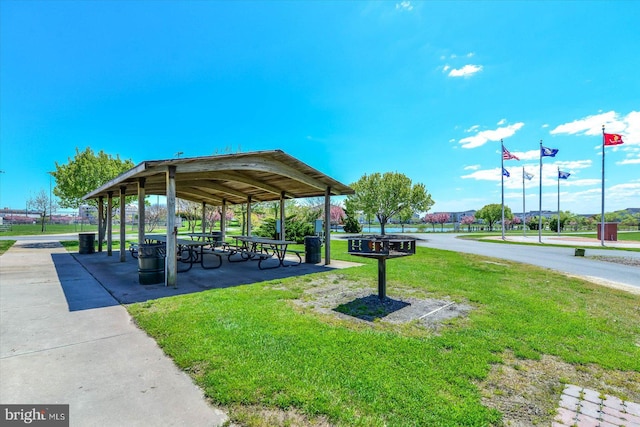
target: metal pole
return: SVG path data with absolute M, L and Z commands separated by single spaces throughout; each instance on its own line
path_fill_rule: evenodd
M 559 167 L 556 169 L 558 170 L 557 183 L 557 198 L 558 204 L 557 202 L 558 208 L 558 215 L 557 230 L 558 236 L 560 233 L 560 174 Z
M 386 258 L 381 256 L 378 260 L 378 296 L 381 301 L 386 298 Z
M 504 214 L 504 157 L 503 152 L 504 154 L 504 148 L 503 141 L 501 138 L 501 148 L 500 152 L 501 162 L 501 172 L 500 170 L 501 176 L 501 224 L 502 236 L 502 240 L 505 240 Z
M 523 237 L 527 236 L 526 235 L 525 213 L 526 212 L 525 203 L 525 174 L 524 165 L 522 168 L 522 173 L 523 193 L 523 206 L 522 217 Z
M 541 237 L 542 219 L 541 211 L 542 201 L 542 140 L 540 140 L 540 159 L 539 176 L 540 174 L 539 181 L 539 231 L 539 243 L 542 243 Z
M 602 175 L 601 180 L 602 184 L 601 193 L 601 246 L 605 246 L 604 244 L 605 222 L 605 125 L 602 125 L 602 130 L 603 134 L 602 139 Z

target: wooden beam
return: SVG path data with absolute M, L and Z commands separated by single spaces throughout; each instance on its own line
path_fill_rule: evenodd
M 212 178 L 220 180 L 236 182 L 243 183 L 273 194 L 278 195 L 284 190 L 277 187 L 260 181 L 252 178 L 244 174 L 230 171 L 222 171 L 216 173 Z M 286 193 L 287 198 L 294 198 L 294 196 L 288 193 Z
M 244 199 L 247 197 L 247 193 L 229 187 L 215 182 L 209 179 L 205 179 L 197 180 L 190 179 L 188 180 L 177 180 L 177 186 L 182 187 L 188 187 L 192 188 L 205 189 L 214 190 L 218 193 L 223 193 L 222 197 L 226 194 L 235 196 Z
M 203 191 L 191 188 L 182 188 L 176 192 L 177 196 L 182 199 L 194 201 L 199 202 L 205 201 L 210 204 L 217 205 L 221 203 L 222 199 L 218 198 L 211 194 Z

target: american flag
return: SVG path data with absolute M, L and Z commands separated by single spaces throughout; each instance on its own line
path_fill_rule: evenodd
M 502 145 L 503 159 L 506 160 L 514 159 L 516 160 L 520 160 L 518 157 L 512 154 L 503 146 Z

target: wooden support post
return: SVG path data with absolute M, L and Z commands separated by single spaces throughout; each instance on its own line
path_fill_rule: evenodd
M 282 240 L 286 240 L 285 225 L 285 191 L 281 192 L 280 201 L 280 220 L 281 224 L 280 229 L 281 230 L 280 235 L 280 239 Z
M 206 233 L 206 202 L 203 201 L 202 204 L 202 221 L 201 219 L 202 232 L 203 234 Z
M 138 183 L 138 244 L 144 244 L 145 238 L 145 225 L 146 221 L 145 214 L 145 207 L 146 191 L 145 187 L 146 179 L 144 178 L 139 178 Z
M 125 198 L 126 190 L 126 186 L 120 186 L 120 192 L 119 196 L 120 206 L 120 255 L 120 262 L 126 262 L 126 252 L 125 248 L 126 244 L 126 203 Z
M 104 218 L 103 220 L 104 214 L 104 198 L 99 196 L 98 201 L 98 252 L 102 252 L 104 239 Z
M 247 235 L 250 236 L 252 235 L 251 228 L 251 196 L 248 196 L 247 203 Z
M 107 205 L 107 217 L 106 219 L 107 223 L 107 255 L 112 257 L 112 214 L 113 196 L 113 192 L 108 192 Z
M 220 226 L 221 236 L 222 242 L 225 242 L 226 236 L 226 218 L 227 208 L 226 199 L 222 199 L 222 209 L 220 222 Z
M 330 208 L 331 210 L 330 200 L 331 188 L 327 187 L 325 191 L 325 216 L 324 220 L 325 242 L 325 265 L 329 265 L 331 260 L 330 251 L 330 243 L 331 219 Z
M 176 170 L 176 166 L 169 166 L 166 175 L 167 218 L 166 260 L 165 286 L 172 286 L 177 287 L 177 231 L 175 223 L 176 207 L 176 183 L 175 178 Z

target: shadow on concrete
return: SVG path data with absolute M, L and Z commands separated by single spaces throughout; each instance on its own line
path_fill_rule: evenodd
M 301 263 L 300 265 L 263 270 L 259 270 L 257 261 L 235 262 L 229 263 L 227 257 L 223 257 L 221 267 L 214 269 L 203 269 L 200 264 L 196 264 L 188 271 L 178 273 L 178 282 L 177 287 L 166 287 L 162 284 L 143 285 L 139 284 L 138 260 L 133 258 L 127 251 L 125 261 L 121 263 L 119 251 L 113 251 L 113 256 L 107 256 L 106 252 L 99 252 L 92 254 L 83 254 L 73 253 L 73 258 L 92 276 L 120 303 L 125 304 L 148 301 L 153 299 L 242 285 L 328 271 L 360 265 L 361 264 L 336 261 L 332 261 L 331 265 Z M 184 268 L 179 265 L 179 269 Z
M 384 300 L 380 300 L 377 295 L 368 295 L 337 306 L 334 311 L 352 316 L 367 321 L 373 321 L 377 319 L 381 319 L 410 305 L 410 303 L 386 297 Z
M 65 296 L 70 311 L 84 310 L 119 305 L 118 301 L 99 283 L 95 279 L 82 265 L 78 263 L 74 257 L 67 253 L 52 253 L 52 258 L 58 278 Z
M 57 242 L 39 242 L 27 243 L 23 243 L 19 246 L 22 248 L 29 249 L 48 249 L 59 248 L 60 246 L 59 242 L 55 241 Z

